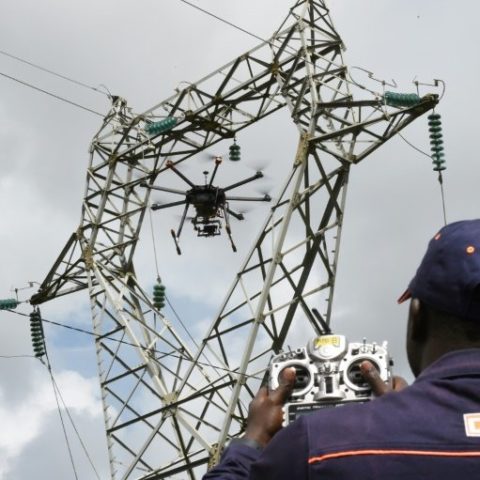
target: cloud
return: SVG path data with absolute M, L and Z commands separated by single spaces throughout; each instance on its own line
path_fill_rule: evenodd
M 0 391 L 0 420 L 2 427 L 0 431 L 0 479 L 8 474 L 10 478 L 16 478 L 13 471 L 18 468 L 17 461 L 31 444 L 37 444 L 44 441 L 46 431 L 50 429 L 50 425 L 55 424 L 60 430 L 60 422 L 57 411 L 57 406 L 53 392 L 53 388 L 45 368 L 36 370 L 37 376 L 32 377 L 32 383 L 26 388 L 25 384 L 17 386 L 23 390 L 23 396 L 20 400 L 12 401 L 7 390 L 3 387 Z M 55 375 L 55 379 L 64 401 L 80 431 L 83 424 L 88 423 L 92 420 L 100 424 L 102 420 L 102 410 L 98 393 L 98 382 L 96 378 L 86 378 L 74 371 L 62 371 Z M 62 405 L 62 412 L 72 442 L 73 433 L 65 410 Z M 49 446 L 53 449 L 54 445 Z

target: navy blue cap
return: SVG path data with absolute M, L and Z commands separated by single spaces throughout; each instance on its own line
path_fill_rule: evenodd
M 409 298 L 415 297 L 432 307 L 460 318 L 480 321 L 480 267 L 480 219 L 451 223 L 440 230 L 430 241 L 425 255 L 414 277 L 411 281 L 405 293 L 397 301 L 401 303 Z

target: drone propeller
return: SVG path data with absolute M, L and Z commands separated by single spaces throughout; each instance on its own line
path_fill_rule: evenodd
M 167 193 L 157 192 L 152 192 L 152 194 L 150 197 L 150 204 L 152 204 L 165 205 L 175 201 L 180 201 L 180 198 L 172 196 Z
M 225 155 L 223 154 L 214 154 L 210 152 L 204 151 L 199 154 L 198 154 L 196 158 L 197 158 L 203 163 L 209 163 L 213 164 L 213 162 L 217 159 L 225 160 Z
M 273 188 L 273 186 L 268 184 L 263 184 L 265 185 L 260 185 L 258 186 L 254 189 L 255 191 L 256 192 L 264 197 L 268 197 L 271 198 L 270 193 L 272 192 Z
M 271 162 L 267 159 L 262 159 L 264 158 L 260 159 L 256 159 L 252 161 L 248 161 L 246 162 L 246 166 L 250 169 L 256 172 L 259 171 L 264 172 L 267 168 Z

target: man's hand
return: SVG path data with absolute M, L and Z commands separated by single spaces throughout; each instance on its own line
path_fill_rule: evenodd
M 293 389 L 295 378 L 295 368 L 286 368 L 280 374 L 280 383 L 277 389 L 269 392 L 266 386 L 261 387 L 252 401 L 249 407 L 249 412 L 246 431 L 244 437 L 250 439 L 254 440 L 263 446 L 266 446 L 278 430 L 282 427 L 283 417 L 282 407 Z
M 364 378 L 369 384 L 371 386 L 372 390 L 376 396 L 380 396 L 386 393 L 393 391 L 399 391 L 403 389 L 409 385 L 402 377 L 397 376 L 393 376 L 391 386 L 385 383 L 380 376 L 378 371 L 370 361 L 366 360 L 360 364 L 360 369 L 362 374 Z

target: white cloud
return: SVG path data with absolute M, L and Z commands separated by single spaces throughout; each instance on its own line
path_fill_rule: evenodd
M 19 401 L 13 402 L 8 399 L 6 390 L 0 390 L 0 423 L 2 427 L 0 431 L 0 478 L 8 478 L 2 476 L 13 473 L 11 471 L 15 459 L 21 456 L 25 448 L 42 437 L 50 422 L 57 422 L 60 429 L 59 419 L 52 384 L 44 368 L 42 372 L 37 370 L 33 383 L 28 391 L 24 388 L 24 397 Z M 102 410 L 98 394 L 98 382 L 96 378 L 85 378 L 74 371 L 63 371 L 54 376 L 65 404 L 76 422 L 84 416 L 94 419 L 98 422 L 102 422 Z M 61 403 L 65 424 L 69 423 L 65 409 Z

